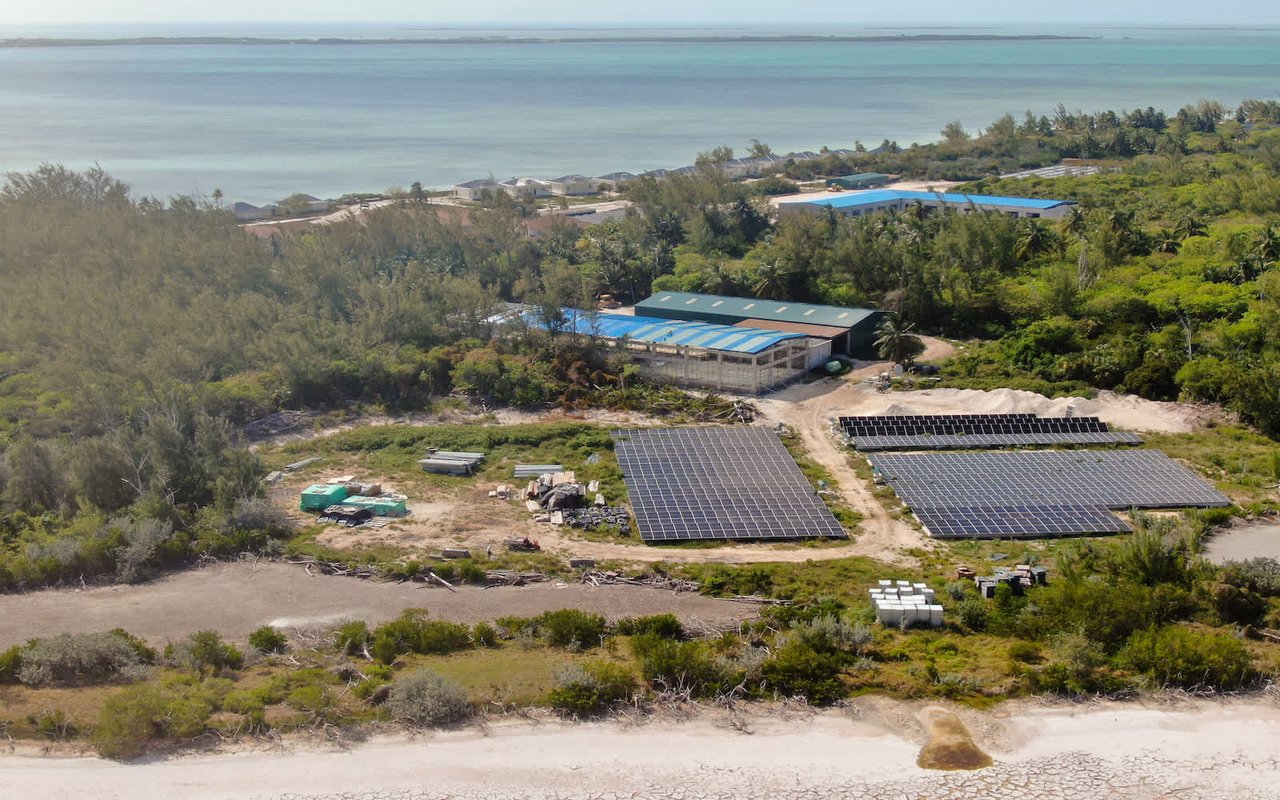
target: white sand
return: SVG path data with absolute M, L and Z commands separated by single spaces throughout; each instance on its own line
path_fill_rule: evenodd
M 730 730 L 716 713 L 679 723 L 654 721 L 642 726 L 500 723 L 483 732 L 463 731 L 413 740 L 391 737 L 369 741 L 348 751 L 286 750 L 193 756 L 126 766 L 91 758 L 6 757 L 0 760 L 0 797 L 27 798 L 366 798 L 872 798 L 1126 798 L 1276 798 L 1280 766 L 1280 711 L 1273 702 L 1186 703 L 1175 709 L 1116 704 L 1036 708 L 1010 705 L 988 716 L 976 732 L 996 760 L 994 768 L 973 773 L 929 773 L 915 766 L 919 731 L 900 729 L 893 719 L 905 711 L 902 703 L 885 715 L 872 711 L 857 721 L 848 711 L 833 711 L 802 719 L 755 719 L 749 735 Z

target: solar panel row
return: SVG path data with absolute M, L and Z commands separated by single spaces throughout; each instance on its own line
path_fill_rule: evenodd
M 943 537 L 1039 536 L 1120 532 L 1129 529 L 1105 509 L 1203 507 L 1229 506 L 1229 499 L 1186 468 L 1159 452 L 1144 451 L 1060 451 L 969 453 L 878 454 L 869 457 L 872 464 L 932 535 Z
M 846 534 L 803 475 L 775 433 L 763 428 L 736 427 L 732 428 L 666 428 L 619 430 L 611 432 L 642 539 L 647 542 L 757 539 L 844 538 Z
M 1109 432 L 1055 433 L 959 434 L 860 435 L 851 439 L 851 445 L 856 449 L 863 452 L 898 450 L 963 450 L 1031 446 L 1064 445 L 1141 445 L 1143 440 L 1136 435 L 1128 432 Z

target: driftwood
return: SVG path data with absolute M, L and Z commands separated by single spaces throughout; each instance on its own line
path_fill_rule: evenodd
M 432 579 L 439 583 L 452 592 L 456 592 L 457 591 L 452 584 L 442 578 L 433 571 L 428 571 L 426 574 L 428 578 Z

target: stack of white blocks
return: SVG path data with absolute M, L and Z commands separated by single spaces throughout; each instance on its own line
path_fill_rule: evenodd
M 869 590 L 870 597 L 876 609 L 877 619 L 885 625 L 899 626 L 903 624 L 939 627 L 943 624 L 943 606 L 936 603 L 936 592 L 923 583 L 912 583 L 908 581 L 880 580 L 878 586 Z

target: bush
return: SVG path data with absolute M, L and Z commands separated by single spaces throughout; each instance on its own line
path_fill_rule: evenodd
M 145 662 L 129 641 L 112 633 L 92 634 L 64 634 L 34 641 L 21 652 L 18 678 L 22 683 L 33 686 L 74 686 L 141 677 L 145 669 Z
M 1027 675 L 1033 690 L 1073 696 L 1113 692 L 1123 687 L 1124 683 L 1106 670 L 1107 656 L 1099 644 L 1078 633 L 1058 635 L 1052 642 L 1053 661 L 1037 672 Z
M 472 639 L 477 646 L 484 647 L 493 647 L 497 645 L 498 635 L 497 631 L 491 624 L 481 622 L 472 627 Z
M 803 696 L 812 705 L 827 705 L 842 698 L 846 692 L 837 677 L 842 669 L 842 659 L 839 653 L 819 651 L 801 640 L 792 640 L 777 650 L 762 666 L 762 677 L 766 688 L 771 688 L 783 696 L 792 697 Z
M 619 634 L 627 636 L 650 634 L 666 639 L 681 640 L 685 638 L 685 631 L 678 618 L 669 613 L 655 615 L 621 619 L 617 622 L 616 629 Z
M 1269 597 L 1280 596 L 1280 562 L 1272 558 L 1255 558 L 1240 562 L 1231 562 L 1224 566 L 1222 572 L 1222 582 Z
M 349 621 L 340 626 L 334 633 L 335 646 L 345 655 L 355 655 L 362 654 L 372 641 L 371 634 L 366 623 L 362 621 Z
M 635 676 L 623 666 L 607 662 L 591 662 L 584 665 L 572 665 L 556 675 L 556 684 L 549 696 L 549 703 L 556 710 L 575 717 L 586 717 L 602 713 L 629 698 L 636 687 Z
M 101 755 L 106 758 L 117 759 L 127 759 L 139 756 L 151 741 L 164 735 L 164 720 L 167 715 L 168 699 L 158 687 L 146 683 L 125 690 L 107 699 L 102 708 L 98 722 L 93 731 L 92 740 Z
M 1028 663 L 1037 663 L 1041 658 L 1041 651 L 1039 646 L 1034 643 L 1025 641 L 1015 641 L 1009 645 L 1007 653 L 1010 659 L 1015 662 Z
M 661 638 L 653 634 L 643 634 L 631 639 L 632 651 L 640 662 L 641 673 L 645 680 L 659 690 L 689 691 L 693 697 L 714 695 L 723 688 L 726 682 L 724 673 L 701 642 L 678 642 Z
M 283 653 L 287 647 L 288 640 L 285 634 L 269 626 L 263 626 L 251 633 L 248 640 L 250 646 L 262 653 Z
M 19 676 L 22 664 L 22 659 L 24 650 L 24 646 L 14 646 L 0 653 L 0 685 L 7 684 L 13 684 L 19 682 Z
M 971 630 L 977 632 L 985 631 L 988 625 L 990 614 L 987 604 L 982 598 L 976 595 L 969 595 L 954 608 L 962 624 Z
M 459 723 L 469 717 L 472 710 L 465 691 L 462 687 L 430 670 L 422 669 L 404 678 L 392 685 L 387 701 L 386 706 L 393 719 L 406 721 L 415 725 L 435 727 Z
M 606 621 L 603 616 L 574 609 L 562 609 L 545 613 L 538 618 L 538 627 L 544 631 L 548 641 L 554 647 L 581 649 L 588 649 L 599 645 L 606 632 Z
M 1257 677 L 1252 665 L 1252 656 L 1242 643 L 1231 636 L 1179 626 L 1168 626 L 1135 633 L 1117 658 L 1121 666 L 1144 675 L 1151 684 L 1158 687 L 1172 686 L 1190 689 L 1207 687 L 1222 690 L 1237 689 Z
M 466 625 L 426 619 L 426 611 L 410 609 L 402 613 L 400 617 L 376 628 L 373 633 L 372 652 L 377 660 L 390 664 L 399 655 L 412 652 L 422 654 L 445 654 L 468 648 L 472 645 L 470 629 Z
M 336 705 L 336 701 L 331 691 L 325 686 L 312 684 L 301 686 L 295 689 L 286 697 L 285 701 L 288 706 L 304 713 L 314 721 L 323 721 L 329 719 L 331 712 Z
M 164 654 L 166 661 L 173 665 L 200 671 L 218 672 L 224 669 L 239 670 L 243 665 L 243 655 L 238 649 L 224 642 L 216 631 L 206 630 L 193 633 L 184 641 L 166 646 Z

